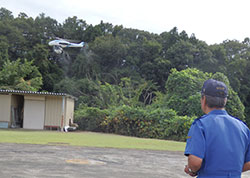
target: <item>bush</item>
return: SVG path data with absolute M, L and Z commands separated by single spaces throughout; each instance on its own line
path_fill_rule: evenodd
M 195 117 L 203 115 L 200 105 L 200 92 L 203 82 L 209 78 L 214 78 L 225 82 L 229 87 L 229 95 L 228 102 L 226 107 L 229 113 L 244 120 L 244 107 L 239 98 L 236 92 L 233 91 L 226 76 L 221 73 L 210 74 L 202 72 L 196 69 L 188 69 L 181 71 L 173 70 L 166 83 L 166 94 L 159 93 L 155 93 L 156 95 L 153 104 L 147 106 L 138 104 L 138 100 L 135 102 L 131 102 L 134 100 L 133 96 L 125 99 L 130 102 L 124 102 L 124 93 L 117 95 L 118 86 L 115 87 L 108 84 L 102 85 L 103 90 L 108 91 L 102 98 L 106 97 L 105 101 L 108 101 L 105 109 L 94 107 L 83 106 L 78 109 L 75 114 L 76 120 L 82 130 L 97 131 L 140 137 L 177 140 L 184 141 L 190 127 Z M 122 96 L 120 99 L 115 96 Z M 114 94 L 114 97 L 109 97 Z
M 79 125 L 79 129 L 81 130 L 94 131 L 102 131 L 100 126 L 103 120 L 107 114 L 107 112 L 106 110 L 102 110 L 98 108 L 94 107 L 90 107 L 82 106 L 80 110 L 79 108 L 75 113 L 75 122 Z
M 141 137 L 139 132 L 140 132 L 141 125 L 144 121 L 145 120 L 146 112 L 143 108 L 137 107 L 132 107 L 127 105 L 123 105 L 109 112 L 111 114 L 105 118 L 102 123 L 102 126 L 106 132 L 110 133 L 123 134 L 121 135 L 136 136 Z
M 169 120 L 168 121 L 168 127 L 166 127 L 164 134 L 164 139 L 173 140 L 181 141 L 185 141 L 186 139 L 187 134 L 191 125 L 195 118 L 194 117 L 182 116 L 176 116 L 176 117 Z
M 115 108 L 107 110 L 101 110 L 97 108 L 89 107 L 85 107 L 75 113 L 76 121 L 79 125 L 81 129 L 91 131 L 100 131 L 110 133 L 147 138 L 168 139 L 175 140 L 184 141 L 193 119 L 189 117 L 185 116 L 178 116 L 174 110 L 170 109 L 165 109 L 149 107 L 133 107 L 125 105 Z
M 166 83 L 166 95 L 162 96 L 157 101 L 157 105 L 160 107 L 164 107 L 174 109 L 178 115 L 183 116 L 195 117 L 196 116 L 202 116 L 203 114 L 200 105 L 200 99 L 201 95 L 200 92 L 203 84 L 205 80 L 212 78 L 217 80 L 222 81 L 227 85 L 229 90 L 229 94 L 228 101 L 226 107 L 228 113 L 243 120 L 245 120 L 244 110 L 245 108 L 236 92 L 232 88 L 227 77 L 222 73 L 216 72 L 215 74 L 209 73 L 205 73 L 196 69 L 187 68 L 189 69 L 178 71 L 173 69 L 171 74 L 168 79 Z

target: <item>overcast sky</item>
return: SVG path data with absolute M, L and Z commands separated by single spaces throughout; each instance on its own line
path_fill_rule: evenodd
M 42 12 L 61 23 L 69 17 L 77 16 L 79 19 L 83 19 L 89 24 L 95 25 L 100 23 L 101 20 L 116 25 L 122 25 L 126 28 L 133 28 L 159 34 L 165 31 L 170 31 L 173 27 L 177 27 L 179 32 L 185 30 L 189 36 L 194 33 L 197 39 L 204 41 L 209 44 L 220 43 L 227 39 L 234 40 L 243 41 L 245 37 L 250 37 L 249 9 L 250 5 L 250 0 L 120 0 L 38 0 L 0 0 L 1 7 L 4 7 L 13 12 L 15 18 L 21 11 L 34 18 Z

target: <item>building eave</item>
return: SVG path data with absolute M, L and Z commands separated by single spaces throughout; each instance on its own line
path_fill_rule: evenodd
M 36 95 L 51 96 L 63 96 L 74 99 L 75 100 L 77 100 L 77 98 L 71 95 L 64 93 L 47 92 L 43 92 L 31 91 L 15 90 L 6 90 L 0 89 L 0 95 L 1 93 L 6 94 L 23 94 Z

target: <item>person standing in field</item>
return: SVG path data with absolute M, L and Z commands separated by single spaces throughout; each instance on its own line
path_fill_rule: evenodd
M 240 178 L 242 172 L 250 170 L 250 130 L 244 122 L 228 114 L 226 110 L 224 109 L 227 101 L 228 89 L 224 83 L 213 79 L 210 79 L 204 82 L 201 93 L 201 107 L 205 115 L 195 120 L 192 124 L 189 131 L 184 155 L 188 156 L 188 162 L 183 171 L 193 177 L 198 176 L 198 178 Z

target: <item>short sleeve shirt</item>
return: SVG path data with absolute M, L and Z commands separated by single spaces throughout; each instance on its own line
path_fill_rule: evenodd
M 203 159 L 201 168 L 199 171 L 198 177 L 211 177 L 215 178 L 218 176 L 219 178 L 228 177 L 236 178 L 240 177 L 244 163 L 250 161 L 250 132 L 247 126 L 243 122 L 238 119 L 231 116 L 224 110 L 214 110 L 209 113 L 194 121 L 190 129 L 188 134 L 186 147 L 185 152 L 186 157 L 191 154 Z

